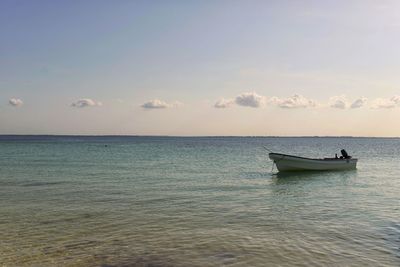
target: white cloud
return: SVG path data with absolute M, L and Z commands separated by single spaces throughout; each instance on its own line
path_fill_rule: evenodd
M 183 103 L 176 101 L 172 103 L 168 103 L 158 99 L 154 99 L 154 100 L 149 101 L 141 105 L 142 108 L 149 109 L 162 109 L 175 107 L 179 107 L 183 105 Z
M 293 108 L 299 108 L 316 107 L 317 103 L 313 100 L 307 98 L 301 95 L 296 94 L 290 97 L 286 98 L 284 98 L 272 97 L 269 102 L 278 106 L 282 108 L 292 109 Z
M 102 103 L 91 99 L 80 99 L 70 105 L 73 107 L 81 108 L 97 106 L 102 106 Z
M 246 92 L 239 95 L 234 99 L 229 99 L 222 98 L 214 104 L 214 108 L 228 108 L 235 104 L 242 106 L 244 106 L 256 108 L 261 107 L 267 104 L 275 105 L 281 108 L 287 109 L 306 108 L 328 107 L 340 109 L 357 109 L 366 106 L 367 101 L 371 101 L 364 97 L 360 97 L 350 102 L 345 95 L 333 96 L 329 98 L 328 104 L 323 104 L 303 96 L 299 94 L 295 94 L 287 98 L 269 97 L 267 102 L 267 97 L 259 95 L 254 92 Z M 378 98 L 371 102 L 371 108 L 388 108 L 400 107 L 400 95 L 389 98 Z
M 394 96 L 390 98 L 378 98 L 373 101 L 371 107 L 372 108 L 378 109 L 379 108 L 388 108 L 386 109 L 394 108 L 400 105 L 400 96 Z
M 237 96 L 235 99 L 236 104 L 241 105 L 239 106 L 244 106 L 256 108 L 260 107 L 264 105 L 266 101 L 266 98 L 263 96 L 259 95 L 254 92 L 245 92 L 247 93 L 243 93 Z
M 233 105 L 234 104 L 234 100 L 232 99 L 225 99 L 223 98 L 219 100 L 215 103 L 214 107 L 217 108 L 227 108 Z
M 12 98 L 10 99 L 9 100 L 9 104 L 14 107 L 19 107 L 23 105 L 23 101 L 20 99 L 16 98 Z
M 368 99 L 364 97 L 360 97 L 362 98 L 357 99 L 351 104 L 350 108 L 355 109 L 355 108 L 359 108 L 365 105 L 365 104 L 367 100 Z
M 344 109 L 346 109 L 349 105 L 348 101 L 344 95 L 340 95 L 342 96 L 334 96 L 330 98 L 329 102 L 329 106 L 333 108 Z

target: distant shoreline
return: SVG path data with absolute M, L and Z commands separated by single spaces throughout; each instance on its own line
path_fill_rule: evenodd
M 388 137 L 382 136 L 310 136 L 249 136 L 241 136 L 237 135 L 225 136 L 201 135 L 195 136 L 163 135 L 85 135 L 79 134 L 75 135 L 73 134 L 69 135 L 57 134 L 22 134 L 0 134 L 0 139 L 5 138 L 64 138 L 92 138 L 130 138 L 134 137 L 147 138 L 356 138 L 383 139 L 396 139 L 400 138 L 395 136 Z

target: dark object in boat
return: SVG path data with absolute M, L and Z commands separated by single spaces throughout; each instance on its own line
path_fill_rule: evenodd
M 343 149 L 341 151 L 342 157 L 340 158 L 349 159 L 352 157 L 350 156 L 349 156 L 347 152 Z

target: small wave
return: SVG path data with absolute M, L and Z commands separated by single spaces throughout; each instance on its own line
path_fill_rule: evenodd
M 265 172 L 244 172 L 240 173 L 240 177 L 245 179 L 249 179 L 266 178 L 270 178 L 271 176 L 271 172 L 267 171 L 263 171 Z
M 57 182 L 34 182 L 24 183 L 19 186 L 28 187 L 45 186 L 49 186 L 63 184 L 70 183 L 66 181 L 61 181 Z
M 99 241 L 91 240 L 86 240 L 84 241 L 76 242 L 68 244 L 67 243 L 64 247 L 67 249 L 71 249 L 82 248 L 91 246 L 95 246 L 99 244 L 100 243 Z
M 176 266 L 171 263 L 167 261 L 170 261 L 167 259 L 160 259 L 156 257 L 142 256 L 144 257 L 139 257 L 130 259 L 126 259 L 119 263 L 110 263 L 112 264 L 105 263 L 100 265 L 100 267 L 152 267 L 172 267 Z
M 45 220 L 38 223 L 45 225 L 48 224 L 69 223 L 78 222 L 84 219 L 91 219 L 95 217 L 96 216 L 102 216 L 102 214 L 93 214 L 85 213 L 78 216 L 68 217 L 56 219 L 50 220 Z
M 384 231 L 385 237 L 383 238 L 385 242 L 397 258 L 400 258 L 400 222 L 391 222 L 385 229 Z

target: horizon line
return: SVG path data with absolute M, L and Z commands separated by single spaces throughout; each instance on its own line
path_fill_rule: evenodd
M 392 138 L 390 139 L 400 138 L 400 136 L 362 136 L 340 135 L 152 135 L 118 134 L 64 134 L 0 134 L 0 137 L 156 137 L 179 138 L 236 138 L 240 137 L 255 138 Z

